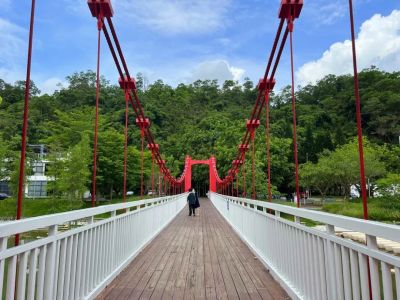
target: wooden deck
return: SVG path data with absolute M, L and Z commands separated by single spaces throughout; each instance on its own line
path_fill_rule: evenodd
M 290 299 L 285 292 L 256 258 L 229 225 L 217 211 L 208 199 L 201 199 L 201 207 L 197 212 L 196 217 L 189 217 L 186 208 L 137 256 L 125 270 L 121 272 L 107 288 L 99 295 L 98 299 L 192 299 L 196 298 L 219 299 Z

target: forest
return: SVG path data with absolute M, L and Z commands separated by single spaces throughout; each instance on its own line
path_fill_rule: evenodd
M 151 121 L 151 128 L 169 167 L 174 175 L 179 176 L 183 169 L 185 154 L 197 159 L 207 159 L 211 154 L 216 157 L 219 173 L 222 178 L 234 159 L 257 93 L 256 85 L 247 78 L 242 84 L 231 80 L 220 83 L 215 80 L 197 81 L 172 87 L 160 80 L 146 86 L 143 75 L 139 73 L 136 78 L 140 98 L 147 116 Z M 298 142 L 301 186 L 302 190 L 310 189 L 313 194 L 349 196 L 349 186 L 359 184 L 353 79 L 350 75 L 339 76 L 329 75 L 315 84 L 297 88 L 296 97 L 297 104 Z M 89 70 L 72 74 L 66 77 L 67 86 L 62 86 L 52 95 L 42 94 L 32 81 L 28 134 L 28 144 L 45 144 L 48 154 L 46 159 L 50 162 L 48 173 L 56 179 L 49 185 L 49 192 L 56 197 L 72 197 L 80 199 L 90 187 L 91 178 L 96 74 Z M 371 195 L 375 192 L 392 196 L 400 191 L 392 188 L 400 183 L 400 72 L 388 73 L 372 67 L 359 73 L 367 177 Z M 121 195 L 123 177 L 124 115 L 125 103 L 123 91 L 103 77 L 101 83 L 98 153 L 98 190 L 104 197 L 109 198 Z M 270 111 L 271 129 L 272 182 L 274 194 L 288 194 L 294 191 L 294 181 L 292 113 L 290 86 L 272 94 Z M 18 169 L 24 93 L 24 81 L 9 83 L 0 80 L 0 178 L 9 178 L 11 191 L 15 193 Z M 129 121 L 129 132 L 128 189 L 138 194 L 140 190 L 140 132 L 135 123 L 135 116 L 131 109 Z M 267 192 L 267 171 L 265 117 L 264 113 L 256 137 L 256 177 L 258 198 L 265 199 Z M 204 166 L 196 166 L 193 170 L 194 186 L 205 187 L 208 183 L 208 169 Z M 145 161 L 145 172 L 147 189 L 151 172 L 151 154 L 146 150 Z M 248 165 L 247 186 L 251 185 L 251 166 Z M 28 153 L 28 164 L 34 160 L 34 153 Z M 239 190 L 243 188 L 243 182 L 239 180 Z M 250 164 L 250 152 L 245 163 Z

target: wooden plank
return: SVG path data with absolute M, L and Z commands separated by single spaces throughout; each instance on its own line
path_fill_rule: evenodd
M 237 299 L 290 299 L 268 272 L 214 207 L 210 201 L 201 199 L 202 212 L 200 216 L 192 217 L 187 217 L 187 211 L 183 210 L 132 262 L 99 296 L 98 299 Z
M 123 288 L 119 286 L 124 278 L 128 278 L 132 277 L 134 273 L 138 272 L 138 271 L 146 261 L 146 257 L 147 257 L 155 253 L 158 249 L 158 242 L 156 241 L 150 244 L 141 251 L 137 258 L 133 260 L 131 264 L 120 273 L 103 291 L 96 299 L 113 299 L 118 297 Z
M 242 263 L 248 271 L 248 273 L 252 279 L 255 286 L 263 299 L 289 299 L 286 293 L 272 277 L 262 264 L 254 255 L 247 246 L 233 230 L 228 223 L 225 223 L 227 230 L 233 231 L 231 235 L 230 233 L 228 241 L 230 241 L 231 248 L 234 249 Z
M 247 292 L 246 292 L 244 297 L 239 294 L 240 299 L 247 298 L 246 294 L 252 299 L 262 299 L 258 292 L 255 286 L 249 276 L 246 269 L 244 267 L 241 262 L 238 258 L 235 252 L 235 248 L 231 248 L 228 240 L 230 235 L 228 232 L 228 227 L 224 224 L 219 223 L 220 229 L 219 234 L 223 234 L 224 237 L 220 236 L 220 240 L 222 244 L 229 259 L 231 268 L 236 274 L 236 270 L 240 277 L 239 281 L 244 287 Z
M 190 226 L 194 227 L 193 238 L 193 243 L 191 248 L 189 261 L 187 274 L 186 279 L 184 295 L 184 299 L 195 299 L 196 295 L 195 291 L 196 277 L 196 267 L 197 269 L 196 260 L 197 260 L 199 243 L 198 238 L 198 222 L 199 218 L 193 217 L 192 218 L 192 223 Z
M 190 219 L 184 215 L 186 221 L 184 225 L 187 229 L 185 237 L 183 242 L 177 249 L 177 257 L 174 263 L 170 274 L 167 281 L 166 286 L 164 290 L 162 295 L 162 299 L 172 299 L 175 291 L 175 284 L 177 280 L 179 272 L 181 268 L 183 260 L 184 254 L 187 250 L 187 249 L 191 247 L 191 238 L 193 234 L 194 229 L 190 226 L 188 222 Z
M 183 233 L 179 238 L 179 241 L 176 243 L 175 248 L 170 254 L 168 261 L 155 287 L 150 299 L 161 299 L 166 288 L 168 281 L 169 278 L 172 273 L 175 262 L 177 259 L 178 255 L 181 255 L 181 252 L 178 250 L 181 250 L 185 244 L 188 236 L 189 229 L 190 228 L 184 225 L 185 229 Z
M 212 268 L 212 262 L 210 253 L 209 242 L 209 235 L 207 231 L 207 227 L 205 223 L 205 218 L 202 218 L 202 222 L 203 230 L 202 235 L 203 239 L 204 255 L 204 279 L 205 291 L 205 295 L 207 299 L 217 299 L 217 295 L 216 293 L 214 276 Z
M 257 289 L 258 292 L 263 299 L 288 299 L 287 295 L 281 287 L 275 281 L 265 268 L 254 256 L 250 250 L 233 230 L 229 225 L 229 224 L 224 221 L 219 224 L 223 224 L 224 233 L 227 239 L 230 243 L 231 251 L 235 250 L 236 255 L 239 257 L 242 263 Z M 215 213 L 222 219 L 222 217 L 215 209 Z
M 140 298 L 147 299 L 161 299 L 169 277 L 173 268 L 173 266 L 178 255 L 178 251 L 186 241 L 187 236 L 189 229 L 184 222 L 182 234 L 178 235 L 178 240 L 174 243 L 172 248 L 169 252 L 168 258 L 164 267 L 163 268 L 159 267 L 163 264 L 159 264 L 158 268 L 161 272 L 159 279 L 152 290 L 150 295 L 150 289 L 148 285 L 145 291 Z
M 118 275 L 109 286 L 105 291 L 110 291 L 106 294 L 105 299 L 110 299 L 125 298 L 126 296 L 125 294 L 131 292 L 125 289 L 130 286 L 134 287 L 139 279 L 138 275 L 142 273 L 147 267 L 146 263 L 149 263 L 151 255 L 156 255 L 158 248 L 158 243 L 155 243 L 153 247 L 148 247 L 151 248 L 147 251 L 147 247 L 139 254 L 138 259 L 135 259 L 132 264 Z
M 165 241 L 160 247 L 156 256 L 150 258 L 149 263 L 144 273 L 135 275 L 139 278 L 139 280 L 134 288 L 128 282 L 128 286 L 124 290 L 124 294 L 129 295 L 125 298 L 119 298 L 122 299 L 139 299 L 142 293 L 146 287 L 149 281 L 153 276 L 154 271 L 158 277 L 153 278 L 153 282 L 151 283 L 157 282 L 158 278 L 161 273 L 162 272 L 156 271 L 157 265 L 164 260 L 163 259 L 174 241 L 178 236 L 176 230 L 169 230 L 165 235 Z M 181 231 L 185 228 L 179 224 L 182 223 L 182 220 L 178 219 L 179 221 L 177 227 L 178 231 Z
M 133 288 L 135 288 L 142 276 L 146 271 L 148 267 L 154 260 L 157 256 L 163 254 L 159 249 L 164 249 L 165 243 L 168 242 L 169 237 L 173 232 L 173 226 L 165 228 L 156 239 L 146 247 L 142 251 L 126 269 L 117 276 L 105 291 L 109 290 L 108 291 L 104 298 L 107 299 L 127 299 Z M 179 219 L 175 219 L 171 225 L 180 221 Z M 98 297 L 101 298 L 102 294 Z
M 234 262 L 230 255 L 230 249 L 225 248 L 225 234 L 221 228 L 221 223 L 224 221 L 220 217 L 215 211 L 213 211 L 214 217 L 214 224 L 213 228 L 214 232 L 213 237 L 218 244 L 219 249 L 220 247 L 221 259 L 226 262 L 227 269 L 230 274 L 232 278 L 233 284 L 235 285 L 237 294 L 240 299 L 250 299 L 249 295 L 242 279 L 239 274 Z
M 279 295 L 275 293 L 275 298 L 269 293 L 269 289 L 267 287 L 267 282 L 272 281 L 276 284 L 274 280 L 267 272 L 263 266 L 261 266 L 264 272 L 261 276 L 255 271 L 254 265 L 261 265 L 257 258 L 250 252 L 245 244 L 244 245 L 240 239 L 239 241 L 243 247 L 238 247 L 234 241 L 235 239 L 230 235 L 227 239 L 228 245 L 233 253 L 236 264 L 240 266 L 241 272 L 246 272 L 248 276 L 247 282 L 248 278 L 252 281 L 252 285 L 248 287 L 251 289 L 250 295 L 254 294 L 253 288 L 255 288 L 262 299 L 279 299 Z M 257 298 L 257 296 L 253 296 Z M 269 276 L 264 275 L 269 275 Z
M 215 219 L 216 214 L 210 216 L 208 224 L 210 224 L 210 230 L 212 243 L 214 244 L 215 250 L 216 255 L 218 260 L 222 275 L 225 284 L 226 292 L 228 299 L 239 299 L 238 293 L 232 277 L 225 259 L 225 254 L 220 244 L 219 237 L 217 239 L 215 225 L 216 227 L 216 217 Z M 209 210 L 211 214 L 211 212 L 213 211 Z
M 207 224 L 210 224 L 210 220 L 206 214 L 205 221 L 206 226 L 205 228 L 206 230 L 208 249 L 210 254 L 211 268 L 212 273 L 213 277 L 213 281 L 215 288 L 215 292 L 218 300 L 219 299 L 228 299 L 228 296 L 226 290 L 225 284 L 222 273 L 219 263 L 217 254 L 214 245 L 212 238 L 211 226 L 207 226 Z M 211 278 L 206 282 L 210 282 Z
M 195 299 L 205 299 L 205 276 L 204 255 L 204 251 L 203 232 L 204 228 L 203 225 L 204 225 L 202 221 L 203 220 L 199 215 L 198 220 L 199 220 L 198 225 L 198 244 L 196 260 L 196 264 L 195 285 Z
M 189 265 L 190 255 L 193 245 L 194 235 L 195 231 L 194 227 L 190 225 L 190 222 L 187 226 L 191 227 L 191 232 L 188 243 L 188 247 L 186 247 L 185 252 L 184 251 L 182 262 L 178 273 L 176 279 L 174 288 L 173 299 L 183 299 L 184 297 L 185 288 L 186 284 L 186 280 L 188 272 Z M 187 217 L 189 221 L 196 217 Z

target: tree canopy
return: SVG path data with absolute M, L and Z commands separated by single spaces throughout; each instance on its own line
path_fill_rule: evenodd
M 257 90 L 248 78 L 243 84 L 231 80 L 220 84 L 215 80 L 201 80 L 172 87 L 159 80 L 149 85 L 141 74 L 138 78 L 139 95 L 147 116 L 151 119 L 152 130 L 169 167 L 176 176 L 182 173 L 185 154 L 197 159 L 206 159 L 211 155 L 215 155 L 220 176 L 224 175 L 231 165 L 245 130 L 245 121 L 249 116 L 256 98 Z M 352 76 L 348 75 L 340 76 L 329 75 L 317 83 L 300 88 L 297 93 L 299 162 L 304 165 L 300 171 L 305 188 L 311 186 L 323 195 L 331 185 L 328 179 L 334 177 L 344 185 L 356 182 L 358 157 L 354 152 L 356 131 Z M 72 160 L 76 159 L 80 150 L 91 154 L 95 93 L 95 73 L 91 71 L 73 73 L 67 77 L 68 85 L 60 88 L 52 95 L 42 94 L 32 82 L 28 135 L 28 143 L 33 144 L 45 143 L 51 153 L 69 153 Z M 385 177 L 387 173 L 400 174 L 400 151 L 398 146 L 400 129 L 400 72 L 388 73 L 372 67 L 360 72 L 360 91 L 362 102 L 362 121 L 366 144 L 367 175 L 372 180 Z M 123 91 L 102 77 L 101 82 L 99 152 L 99 183 L 102 194 L 121 193 L 122 181 L 124 111 L 125 104 Z M 271 96 L 271 129 L 272 185 L 282 193 L 293 191 L 293 156 L 291 99 L 289 86 Z M 19 140 L 22 124 L 24 82 L 7 83 L 0 79 L 0 96 L 3 100 L 0 104 L 0 157 L 19 150 Z M 140 133 L 135 124 L 135 117 L 131 109 L 129 121 L 129 188 L 138 192 L 140 179 Z M 257 189 L 266 195 L 266 168 L 265 129 L 261 125 L 256 135 L 257 179 Z M 89 188 L 92 159 L 87 159 L 85 154 L 82 182 L 74 189 L 80 193 L 82 184 Z M 193 179 L 203 184 L 208 181 L 208 169 L 199 167 L 193 169 Z M 146 180 L 150 175 L 151 157 L 146 153 Z M 314 182 L 317 177 L 327 183 Z M 264 112 L 260 123 L 265 124 Z M 248 164 L 248 181 L 251 168 Z M 248 152 L 247 164 L 251 158 Z

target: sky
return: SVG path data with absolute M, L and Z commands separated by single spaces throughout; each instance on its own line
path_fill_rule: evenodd
M 114 11 L 113 19 L 131 74 L 143 73 L 150 83 L 160 79 L 172 86 L 182 83 L 190 83 L 198 79 L 216 79 L 220 82 L 230 79 L 242 82 L 247 77 L 256 82 L 263 74 L 279 21 L 277 16 L 280 0 L 112 0 Z M 96 70 L 97 30 L 96 20 L 91 16 L 85 0 L 36 0 L 36 10 L 31 78 L 43 93 L 53 93 L 60 85 L 67 87 L 65 77 L 77 71 Z M 294 33 L 295 73 L 296 86 L 314 83 L 328 74 L 347 74 L 352 72 L 348 0 L 304 0 L 304 6 L 299 19 L 295 21 Z M 354 4 L 359 69 L 375 66 L 387 71 L 400 71 L 400 0 L 353 0 Z M 10 83 L 25 79 L 30 8 L 31 0 L 0 0 L 0 78 Z M 108 48 L 103 37 L 101 56 L 101 73 L 112 83 L 117 83 L 118 75 Z M 287 44 L 276 75 L 277 89 L 290 84 L 290 61 Z

